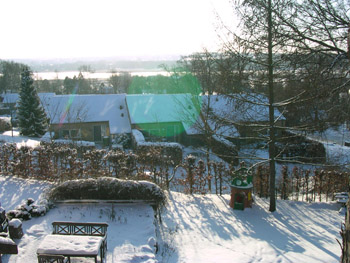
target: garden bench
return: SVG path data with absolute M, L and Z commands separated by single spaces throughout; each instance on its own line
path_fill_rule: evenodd
M 95 263 L 97 263 L 97 257 L 99 253 L 101 258 L 101 263 L 104 261 L 107 248 L 107 231 L 108 223 L 88 223 L 66 222 L 53 222 L 53 232 L 51 235 L 47 235 L 39 246 L 37 250 L 38 257 L 46 254 L 53 255 L 62 255 L 67 258 L 69 263 L 71 257 L 90 257 L 95 259 Z
M 40 254 L 42 255 L 38 255 L 38 263 L 65 263 L 65 257 L 62 255 L 54 255 L 44 254 Z

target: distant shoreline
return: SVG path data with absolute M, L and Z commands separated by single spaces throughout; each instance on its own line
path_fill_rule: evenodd
M 145 76 L 143 77 L 161 75 L 165 76 L 170 74 L 169 73 L 169 72 L 163 70 L 159 70 L 131 69 L 133 70 L 120 69 L 113 73 L 110 71 L 102 70 L 91 73 L 87 72 L 82 72 L 84 78 L 89 79 L 100 79 L 102 80 L 107 79 L 114 74 L 117 74 L 121 72 L 127 72 L 131 74 L 131 76 Z M 45 79 L 50 80 L 59 79 L 63 80 L 67 77 L 69 78 L 73 78 L 74 76 L 78 77 L 79 73 L 79 71 L 75 70 L 77 71 L 63 71 L 33 72 L 35 80 L 43 80 Z
M 96 72 L 128 71 L 131 72 L 142 71 L 146 72 L 159 71 L 164 71 L 163 64 L 170 68 L 176 65 L 176 62 L 181 58 L 177 57 L 171 57 L 173 58 L 155 59 L 157 58 L 149 59 L 134 59 L 124 60 L 115 58 L 87 59 L 64 59 L 36 60 L 16 59 L 11 61 L 22 63 L 27 65 L 31 68 L 33 72 L 62 72 L 79 71 L 81 66 L 88 66 L 92 70 Z

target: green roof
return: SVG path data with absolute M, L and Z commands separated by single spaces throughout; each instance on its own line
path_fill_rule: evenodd
M 187 133 L 194 133 L 191 129 L 197 119 L 199 114 L 196 109 L 201 107 L 194 107 L 196 98 L 189 94 L 142 94 L 138 95 L 127 95 L 126 98 L 130 116 L 131 124 L 161 123 L 176 122 L 181 122 L 183 125 Z

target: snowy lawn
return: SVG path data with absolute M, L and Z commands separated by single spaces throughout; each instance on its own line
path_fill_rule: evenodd
M 278 200 L 276 212 L 272 213 L 268 211 L 269 205 L 267 200 L 256 198 L 252 209 L 246 209 L 242 211 L 231 209 L 228 204 L 230 199 L 230 195 L 218 196 L 213 195 L 203 196 L 188 196 L 171 191 L 168 209 L 163 216 L 163 225 L 161 230 L 168 256 L 168 260 L 163 262 L 231 262 L 264 262 L 268 263 L 275 262 L 296 262 L 300 263 L 339 262 L 341 250 L 335 238 L 340 239 L 339 230 L 345 216 L 338 213 L 339 205 L 334 203 L 317 203 L 311 204 L 299 202 Z
M 16 129 L 15 129 L 12 135 L 12 131 L 7 131 L 1 134 L 0 135 L 0 141 L 11 143 L 16 143 L 16 144 L 18 148 L 22 146 L 35 147 L 39 145 L 40 145 L 40 138 L 32 138 L 24 136 L 20 136 L 19 133 L 20 132 Z

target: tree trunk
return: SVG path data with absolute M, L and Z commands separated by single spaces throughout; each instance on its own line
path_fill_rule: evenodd
M 275 173 L 276 175 L 275 166 L 275 138 L 274 115 L 274 94 L 273 85 L 274 87 L 273 80 L 274 80 L 273 73 L 273 58 L 272 27 L 272 5 L 271 0 L 268 0 L 268 59 L 268 79 L 269 101 L 269 140 L 270 138 L 269 145 L 269 159 L 270 169 L 269 173 L 270 195 L 270 204 L 269 211 L 273 213 L 276 209 L 275 184 Z
M 345 223 L 341 228 L 340 234 L 342 238 L 342 243 L 341 243 L 337 240 L 341 247 L 342 251 L 341 259 L 340 262 L 343 263 L 350 263 L 350 205 L 349 200 L 346 204 L 346 212 Z M 349 199 L 350 201 L 350 196 Z

